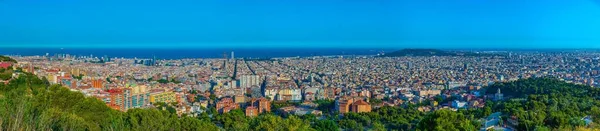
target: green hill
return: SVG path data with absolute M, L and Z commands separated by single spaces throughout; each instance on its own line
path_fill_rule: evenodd
M 582 118 L 586 116 L 592 116 L 594 123 L 600 122 L 600 101 L 598 98 L 600 95 L 600 88 L 596 88 L 588 86 L 568 83 L 552 78 L 532 78 L 506 83 L 497 83 L 492 85 L 487 88 L 487 94 L 491 94 L 496 93 L 496 89 L 500 88 L 505 97 L 510 99 L 494 103 L 490 102 L 488 107 L 494 111 L 499 111 L 517 117 L 519 122 L 518 130 L 532 130 L 538 128 L 549 128 L 563 130 L 571 130 L 576 127 L 586 126 Z
M 0 56 L 0 62 L 8 62 L 17 63 L 17 61 L 9 57 L 5 56 Z
M 82 94 L 77 92 L 73 92 L 59 85 L 49 85 L 47 81 L 39 79 L 34 75 L 25 72 L 25 74 L 6 85 L 0 84 L 0 102 L 0 130 L 218 130 L 218 128 L 211 122 L 189 117 L 178 117 L 177 115 L 164 111 L 153 109 L 134 109 L 127 112 L 122 112 L 114 110 L 106 106 L 104 102 L 92 97 L 86 97 Z

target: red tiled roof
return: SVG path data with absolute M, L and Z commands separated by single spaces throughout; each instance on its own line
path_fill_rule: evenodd
M 109 89 L 111 90 L 106 91 L 110 93 L 114 93 L 118 94 L 122 93 L 122 90 L 120 89 Z
M 7 68 L 11 66 L 13 64 L 9 62 L 0 62 L 0 68 Z

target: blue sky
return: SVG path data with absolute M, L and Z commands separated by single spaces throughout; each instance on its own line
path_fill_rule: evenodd
M 140 47 L 163 48 L 197 48 L 218 47 L 227 48 L 242 47 L 253 48 L 276 47 L 327 47 L 372 48 L 537 48 L 600 48 L 600 0 L 255 0 L 174 0 L 168 1 L 148 0 L 0 0 L 0 47 L 52 47 L 125 48 Z

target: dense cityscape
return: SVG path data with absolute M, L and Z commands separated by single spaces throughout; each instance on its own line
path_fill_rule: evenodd
M 264 113 L 275 113 L 282 116 L 292 115 L 297 116 L 311 115 L 323 120 L 334 114 L 361 113 L 369 112 L 384 107 L 395 107 L 406 108 L 414 106 L 418 111 L 426 113 L 441 110 L 449 110 L 453 111 L 481 109 L 485 107 L 486 102 L 506 100 L 501 89 L 487 91 L 485 87 L 501 82 L 510 82 L 524 79 L 548 77 L 557 78 L 564 82 L 595 87 L 599 86 L 600 53 L 592 51 L 494 51 L 492 56 L 417 56 L 385 57 L 381 54 L 370 56 L 327 56 L 256 59 L 236 58 L 233 52 L 223 58 L 205 59 L 162 59 L 158 56 L 151 58 L 119 58 L 107 56 L 78 56 L 66 54 L 48 54 L 41 56 L 10 56 L 19 63 L 7 62 L 0 63 L 0 68 L 11 68 L 36 75 L 52 84 L 59 84 L 71 90 L 102 101 L 110 108 L 124 112 L 136 108 L 154 108 L 171 112 L 181 116 L 189 116 L 198 117 L 207 112 L 223 114 L 235 110 L 242 110 L 247 117 L 256 117 Z M 516 130 L 518 125 L 498 121 L 503 113 L 497 112 L 480 119 L 479 129 Z M 321 108 L 324 101 L 331 101 L 331 108 Z M 7 85 L 11 78 L 0 80 Z M 12 77 L 20 76 L 18 72 L 13 72 Z
M 152 0 L 102 0 L 98 1 L 74 0 L 0 0 L 0 131 L 600 131 L 600 36 L 600 0 L 286 0 L 215 0 L 156 1 Z

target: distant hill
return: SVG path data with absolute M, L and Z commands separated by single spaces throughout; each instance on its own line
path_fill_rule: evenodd
M 454 51 L 447 51 L 436 49 L 404 49 L 396 51 L 389 53 L 385 53 L 387 54 L 380 56 L 383 57 L 391 57 L 410 56 L 501 56 L 498 54 L 480 53 L 474 52 Z
M 9 57 L 0 55 L 0 62 L 8 62 L 17 63 L 17 61 Z

